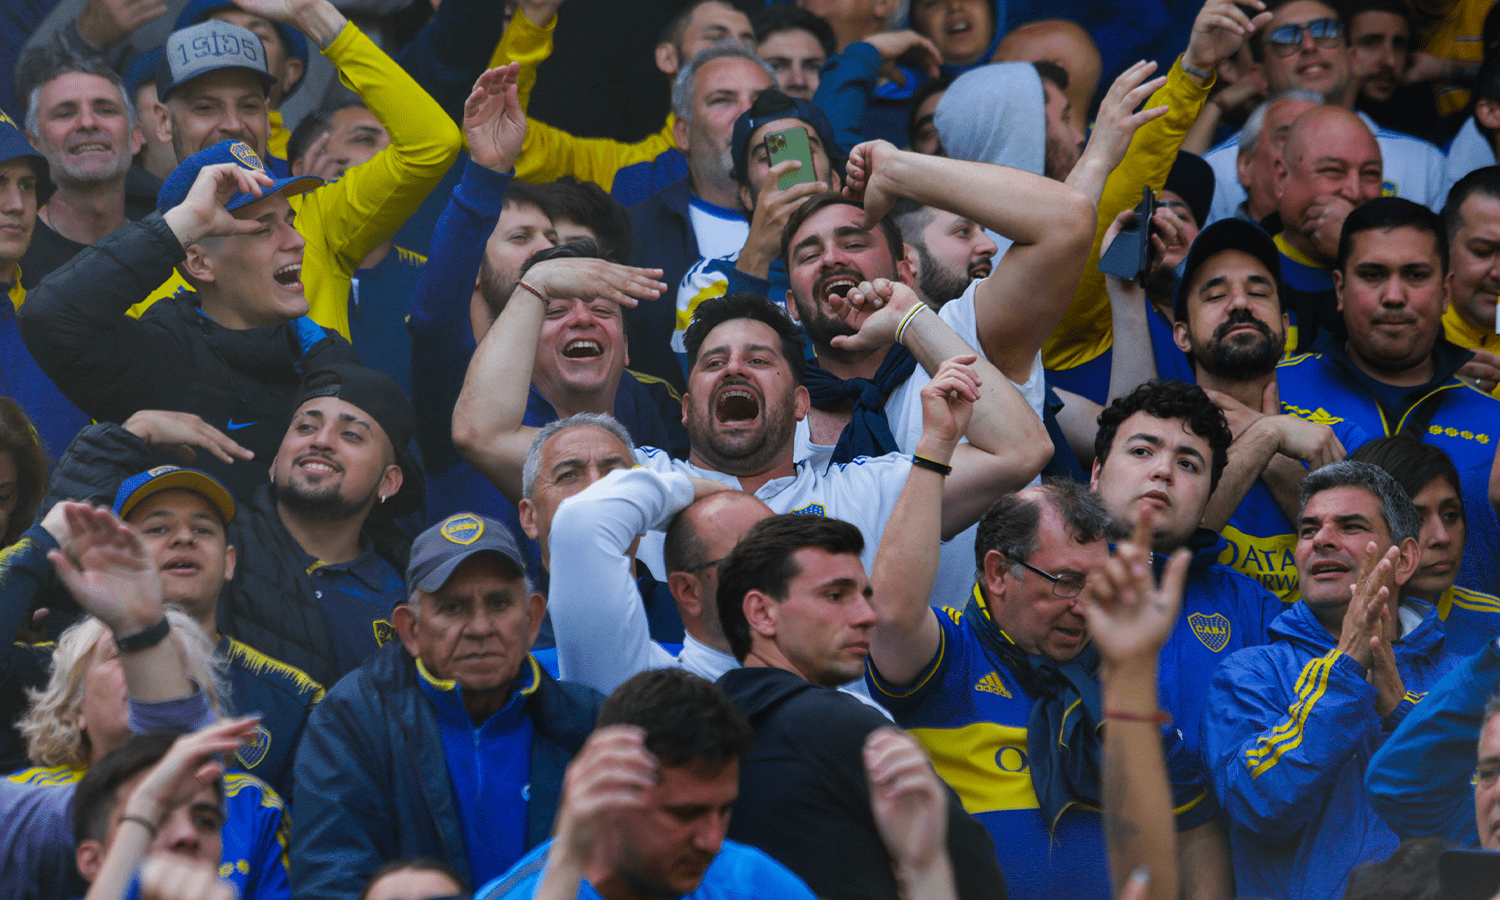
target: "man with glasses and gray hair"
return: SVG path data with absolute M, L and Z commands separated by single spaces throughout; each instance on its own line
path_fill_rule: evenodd
M 1295 552 L 1302 598 L 1272 624 L 1272 643 L 1239 651 L 1218 667 L 1209 689 L 1202 735 L 1219 798 L 1230 820 L 1236 887 L 1245 895 L 1301 900 L 1342 897 L 1350 871 L 1362 863 L 1388 858 L 1401 839 L 1376 813 L 1364 784 L 1371 757 L 1456 661 L 1443 650 L 1442 622 L 1434 608 L 1401 593 L 1420 563 L 1420 519 L 1410 498 L 1390 474 L 1367 463 L 1343 461 L 1310 473 L 1303 485 Z
M 1330 105 L 1352 110 L 1358 87 L 1351 75 L 1351 56 L 1347 39 L 1348 27 L 1334 7 L 1321 0 L 1274 0 L 1266 5 L 1274 13 L 1269 23 L 1252 36 L 1249 44 L 1255 64 L 1249 76 L 1258 81 L 1269 96 L 1299 89 L 1315 91 Z M 1383 194 L 1401 196 L 1439 210 L 1444 200 L 1444 156 L 1438 148 L 1420 138 L 1383 128 L 1365 113 L 1358 113 L 1377 139 L 1384 165 Z M 1216 185 L 1211 220 L 1230 217 L 1247 197 L 1235 171 L 1241 134 L 1234 135 L 1203 156 L 1214 169 Z

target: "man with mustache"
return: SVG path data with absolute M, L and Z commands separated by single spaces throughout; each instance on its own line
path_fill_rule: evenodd
M 1500 587 L 1500 572 L 1492 563 L 1500 553 L 1500 524 L 1488 499 L 1490 475 L 1500 434 L 1500 402 L 1455 375 L 1472 355 L 1443 338 L 1441 318 L 1455 277 L 1449 271 L 1448 235 L 1438 215 L 1402 198 L 1380 198 L 1357 208 L 1345 221 L 1334 275 L 1339 308 L 1349 337 L 1346 344 L 1289 360 L 1277 370 L 1281 396 L 1287 406 L 1324 421 L 1341 420 L 1358 426 L 1373 437 L 1405 432 L 1445 451 L 1459 469 L 1469 538 L 1457 580 L 1467 587 L 1494 595 Z
M 1219 531 L 1228 543 L 1219 561 L 1258 581 L 1288 603 L 1298 598 L 1291 552 L 1295 539 L 1291 518 L 1299 504 L 1299 487 L 1308 465 L 1315 467 L 1337 460 L 1369 438 L 1363 429 L 1328 415 L 1279 403 L 1277 371 L 1288 326 L 1280 269 L 1281 257 L 1271 238 L 1255 224 L 1239 219 L 1226 219 L 1204 228 L 1190 248 L 1173 305 L 1173 340 L 1192 366 L 1193 379 L 1225 412 L 1236 441 L 1229 447 L 1227 467 L 1201 517 L 1201 525 Z
M 1272 624 L 1272 643 L 1239 651 L 1218 667 L 1209 689 L 1203 737 L 1220 801 L 1229 817 L 1237 889 L 1244 894 L 1298 900 L 1341 897 L 1350 871 L 1361 863 L 1385 858 L 1398 846 L 1398 835 L 1376 816 L 1363 784 L 1370 757 L 1431 687 L 1457 662 L 1443 650 L 1442 624 L 1435 609 L 1401 593 L 1418 565 L 1420 520 L 1409 497 L 1389 474 L 1370 464 L 1344 461 L 1313 472 L 1304 483 L 1296 552 L 1302 599 Z

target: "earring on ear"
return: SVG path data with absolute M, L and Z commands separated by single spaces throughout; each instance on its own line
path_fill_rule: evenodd
M 379 495 L 379 501 L 382 505 L 386 502 L 387 498 L 385 495 Z

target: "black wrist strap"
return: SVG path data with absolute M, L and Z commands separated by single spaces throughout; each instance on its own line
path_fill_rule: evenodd
M 162 641 L 170 631 L 170 626 L 167 618 L 164 614 L 162 619 L 154 625 L 132 634 L 115 638 L 116 646 L 121 654 L 128 654 L 141 651 L 153 647 Z
M 952 471 L 952 467 L 927 458 L 919 455 L 913 454 L 912 461 L 913 465 L 919 467 L 933 471 L 943 476 L 949 475 Z

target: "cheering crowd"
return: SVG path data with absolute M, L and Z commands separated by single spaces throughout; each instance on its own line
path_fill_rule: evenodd
M 1500 15 L 1487 0 L 1063 0 L 237 0 L 29 0 L 8 13 L 0 56 L 0 521 L 0 896 L 22 900 L 524 900 L 868 900 L 1306 900 L 1500 897 Z

